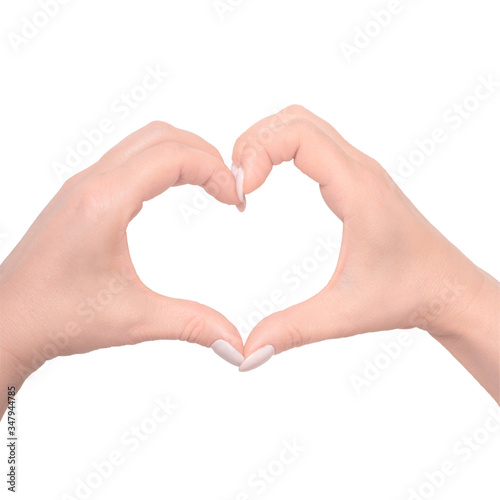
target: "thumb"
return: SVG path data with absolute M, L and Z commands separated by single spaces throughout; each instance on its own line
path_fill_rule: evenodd
M 239 366 L 243 360 L 243 345 L 241 337 L 235 326 L 222 314 L 209 307 L 193 301 L 166 297 L 149 290 L 138 307 L 146 314 L 141 314 L 141 319 L 125 343 L 134 344 L 146 341 L 166 339 L 171 340 L 181 340 L 212 348 L 215 353 L 233 365 Z
M 257 324 L 250 334 L 245 344 L 244 350 L 245 360 L 239 367 L 239 371 L 248 371 L 258 367 L 267 361 L 274 355 L 289 349 L 324 340 L 349 336 L 357 333 L 353 316 L 349 311 L 347 300 L 336 291 L 325 289 L 317 295 L 301 303 L 271 315 L 265 318 Z

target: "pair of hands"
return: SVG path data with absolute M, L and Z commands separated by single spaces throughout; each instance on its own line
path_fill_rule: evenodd
M 157 339 L 177 339 L 212 347 L 220 355 L 246 372 L 286 349 L 318 341 L 373 331 L 418 327 L 426 329 L 451 350 L 495 397 L 498 393 L 498 365 L 487 351 L 498 346 L 498 318 L 493 312 L 498 303 L 498 282 L 475 266 L 419 213 L 379 164 L 346 142 L 331 125 L 300 106 L 292 106 L 257 123 L 238 138 L 234 147 L 232 172 L 228 169 L 217 149 L 196 135 L 156 121 L 123 140 L 94 165 L 69 179 L 33 224 L 28 232 L 0 268 L 0 291 L 2 330 L 2 380 L 17 385 L 50 358 Z M 139 213 L 144 202 L 179 184 L 200 185 L 220 202 L 245 208 L 245 196 L 263 184 L 273 166 L 292 159 L 300 170 L 317 182 L 327 206 L 343 221 L 343 239 L 337 267 L 328 285 L 313 298 L 263 319 L 251 333 L 244 347 L 237 329 L 223 315 L 199 303 L 162 296 L 148 289 L 137 276 L 128 251 L 126 231 L 128 223 Z M 489 341 L 484 345 L 468 333 L 484 331 Z

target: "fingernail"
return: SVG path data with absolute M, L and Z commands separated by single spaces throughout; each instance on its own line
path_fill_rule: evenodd
M 236 187 L 237 195 L 242 204 L 246 204 L 246 198 L 243 191 L 244 185 L 244 171 L 242 167 L 239 167 L 239 168 L 236 175 Z
M 270 345 L 267 345 L 262 347 L 256 351 L 243 361 L 239 367 L 239 372 L 244 372 L 252 370 L 260 366 L 269 360 L 275 353 L 274 347 Z
M 235 179 L 236 183 L 236 190 L 238 198 L 241 203 L 237 208 L 242 212 L 246 209 L 246 198 L 243 191 L 244 185 L 244 172 L 243 168 L 232 164 L 231 171 Z
M 218 355 L 226 361 L 236 366 L 240 366 L 244 360 L 244 356 L 229 343 L 221 339 L 214 342 L 211 346 L 212 350 Z

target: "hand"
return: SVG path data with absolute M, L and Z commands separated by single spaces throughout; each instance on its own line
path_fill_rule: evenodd
M 68 180 L 41 214 L 15 249 L 0 267 L 1 337 L 2 388 L 12 385 L 20 386 L 25 378 L 47 360 L 57 356 L 88 352 L 96 349 L 159 339 L 178 339 L 210 346 L 227 360 L 237 365 L 242 361 L 242 340 L 236 328 L 220 313 L 194 302 L 164 297 L 150 290 L 141 282 L 134 269 L 128 249 L 126 231 L 127 225 L 140 211 L 144 202 L 158 195 L 170 187 L 187 183 L 200 185 L 222 203 L 240 205 L 237 197 L 234 178 L 216 149 L 197 136 L 156 121 L 131 135 L 107 153 L 99 162 Z
M 245 345 L 245 360 L 240 367 L 241 372 L 252 369 L 276 354 L 291 348 L 314 342 L 374 331 L 420 327 L 432 333 L 464 363 L 492 394 L 498 397 L 499 376 L 498 335 L 500 330 L 499 301 L 500 294 L 498 282 L 474 265 L 423 217 L 378 163 L 349 144 L 331 125 L 300 106 L 291 106 L 279 114 L 260 121 L 238 138 L 233 151 L 233 161 L 241 199 L 262 185 L 274 165 L 293 159 L 299 169 L 318 183 L 323 197 L 328 206 L 343 222 L 343 239 L 337 267 L 328 285 L 311 299 L 265 318 L 252 331 Z M 480 344 L 472 338 L 480 330 L 488 340 Z

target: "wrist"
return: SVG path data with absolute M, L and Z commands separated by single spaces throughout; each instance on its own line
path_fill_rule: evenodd
M 44 361 L 35 355 L 37 351 L 31 344 L 33 330 L 28 324 L 27 318 L 18 311 L 13 303 L 13 297 L 6 298 L 5 293 L 0 293 L 0 354 L 1 358 L 0 363 L 1 371 L 0 375 L 3 385 L 7 378 L 10 380 L 9 385 L 15 385 L 14 382 L 19 386 L 35 371 L 43 365 Z
M 434 337 L 452 336 L 458 339 L 472 336 L 498 333 L 500 329 L 500 284 L 490 275 L 471 263 L 464 272 L 458 273 L 444 281 L 429 310 L 430 321 L 425 329 Z
M 13 330 L 11 322 L 8 317 L 6 304 L 0 295 L 0 417 L 1 419 L 8 405 L 9 400 L 9 396 L 12 392 L 17 393 L 26 379 L 32 372 L 32 371 L 24 367 L 25 365 L 23 358 L 18 357 L 17 350 L 13 341 Z
M 474 266 L 475 270 L 468 279 L 464 279 L 454 301 L 444 308 L 444 313 L 429 324 L 428 332 L 452 354 L 472 375 L 500 405 L 500 284 L 492 277 L 485 272 Z
M 16 357 L 9 352 L 5 345 L 3 336 L 4 332 L 2 327 L 1 335 L 0 352 L 0 420 L 8 406 L 9 398 L 12 394 L 17 394 L 24 382 L 27 376 L 23 375 L 19 369 L 19 362 Z

